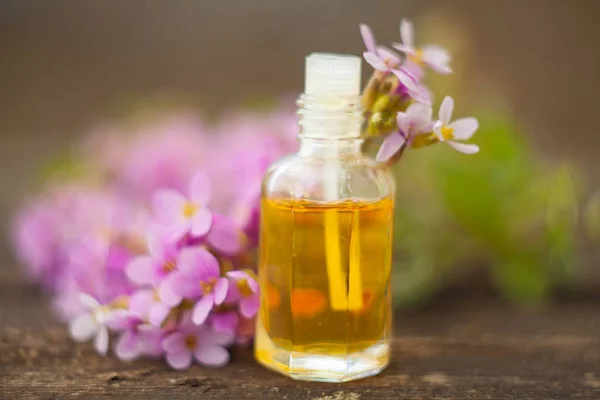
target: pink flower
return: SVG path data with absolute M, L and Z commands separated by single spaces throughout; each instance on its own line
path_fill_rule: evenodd
M 194 359 L 200 364 L 211 367 L 219 367 L 227 364 L 229 360 L 229 353 L 225 347 L 229 345 L 233 342 L 233 336 L 227 334 L 216 332 L 205 326 L 196 326 L 184 321 L 180 326 L 178 331 L 166 337 L 163 342 L 163 348 L 166 353 L 166 358 L 167 362 L 172 368 L 180 370 L 188 368 Z
M 157 192 L 153 199 L 155 211 L 157 217 L 170 233 L 169 237 L 178 239 L 188 232 L 195 236 L 203 236 L 208 233 L 211 227 L 212 219 L 212 215 L 207 205 L 211 197 L 211 188 L 208 176 L 205 172 L 198 172 L 192 179 L 187 197 L 176 191 L 171 189 L 164 189 Z
M 454 106 L 454 101 L 450 96 L 446 96 L 440 107 L 439 114 L 439 119 L 434 126 L 433 130 L 441 142 L 446 142 L 458 151 L 467 154 L 473 154 L 479 152 L 479 146 L 472 144 L 466 144 L 454 141 L 454 139 L 461 141 L 470 139 L 478 128 L 478 123 L 477 119 L 472 117 L 459 119 L 450 123 Z
M 166 237 L 165 233 L 157 229 L 155 229 L 148 234 L 147 243 L 148 249 L 150 254 L 137 256 L 130 261 L 126 268 L 126 274 L 132 281 L 141 285 L 148 284 L 156 286 L 168 275 L 176 269 L 177 265 L 176 261 L 179 252 L 177 244 Z
M 220 310 L 214 309 L 209 317 L 209 321 L 215 331 L 218 332 L 234 335 L 236 331 L 238 324 L 239 318 L 237 313 L 235 309 L 231 310 Z
M 407 55 L 412 62 L 418 66 L 422 65 L 426 65 L 435 71 L 442 74 L 448 74 L 452 72 L 449 63 L 451 58 L 449 53 L 443 47 L 435 45 L 427 45 L 419 49 L 414 46 L 414 31 L 412 23 L 408 19 L 403 19 L 400 24 L 400 34 L 402 42 L 401 44 L 393 44 L 393 47 Z
M 128 361 L 136 359 L 143 355 L 156 356 L 162 354 L 162 348 L 161 343 L 163 335 L 160 329 L 148 324 L 146 319 L 148 314 L 148 310 L 152 303 L 151 300 L 152 293 L 150 291 L 140 290 L 132 295 L 129 299 L 129 308 L 110 319 L 107 325 L 113 330 L 120 332 L 120 335 L 117 340 L 115 346 L 115 353 L 120 359 Z
M 230 271 L 226 275 L 234 281 L 235 285 L 229 285 L 232 287 L 232 291 L 239 302 L 239 310 L 242 316 L 246 318 L 251 318 L 255 316 L 258 310 L 260 304 L 259 291 L 259 286 L 255 279 L 250 276 L 246 271 Z
M 161 287 L 161 297 L 170 305 L 177 305 L 183 298 L 194 299 L 200 298 L 195 305 L 192 314 L 192 319 L 195 324 L 203 324 L 213 306 L 222 304 L 227 294 L 228 286 L 228 279 L 220 277 L 220 269 L 217 259 L 208 251 L 200 247 L 186 248 L 181 251 L 178 264 L 180 269 L 170 276 Z
M 405 113 L 399 112 L 397 116 L 398 131 L 392 133 L 386 137 L 380 148 L 375 159 L 380 162 L 386 162 L 402 149 L 406 145 L 410 146 L 411 142 L 416 135 L 427 132 L 431 132 L 431 123 L 432 109 L 430 106 L 420 103 L 413 103 L 408 108 Z
M 213 213 L 212 218 L 212 224 L 210 230 L 206 236 L 206 241 L 209 246 L 219 252 L 227 255 L 231 255 L 237 253 L 241 250 L 244 233 L 241 230 L 237 223 L 232 219 L 221 214 Z
M 211 139 L 206 133 L 202 121 L 191 115 L 181 113 L 173 115 L 164 116 L 155 121 L 139 126 L 132 132 L 123 132 L 130 135 L 119 135 L 132 138 L 128 140 L 120 139 L 120 150 L 114 155 L 115 144 L 110 153 L 114 159 L 104 157 L 106 164 L 111 164 L 108 168 L 115 177 L 116 185 L 127 193 L 145 200 L 154 194 L 157 190 L 166 188 L 178 191 L 184 191 L 193 175 L 199 168 L 203 168 L 206 159 L 212 146 L 210 145 Z
M 57 269 L 61 267 L 60 238 L 56 228 L 60 221 L 57 214 L 52 208 L 48 201 L 41 200 L 25 207 L 18 213 L 12 225 L 11 238 L 19 259 L 26 268 L 31 278 L 44 284 L 48 283 L 52 286 L 58 273 Z
M 363 53 L 365 60 L 374 68 L 382 72 L 388 72 L 400 68 L 402 61 L 394 52 L 382 46 L 377 46 L 374 35 L 369 27 L 365 24 L 361 24 L 360 27 L 361 34 L 367 51 Z

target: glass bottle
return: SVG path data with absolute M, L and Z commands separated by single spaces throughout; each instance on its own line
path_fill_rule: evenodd
M 390 354 L 391 324 L 390 272 L 391 268 L 394 183 L 389 171 L 362 153 L 361 129 L 363 118 L 360 103 L 360 76 L 361 60 L 354 56 L 317 53 L 306 57 L 305 93 L 299 97 L 300 148 L 298 153 L 284 158 L 272 165 L 265 176 L 262 189 L 259 275 L 261 290 L 261 305 L 258 318 L 254 357 L 264 366 L 299 380 L 341 382 L 378 374 L 388 363 Z

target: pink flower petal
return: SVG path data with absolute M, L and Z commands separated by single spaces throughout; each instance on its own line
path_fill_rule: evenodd
M 162 346 L 163 338 L 163 332 L 159 329 L 155 329 L 151 330 L 145 330 L 140 333 L 141 338 L 141 342 L 139 346 L 141 349 L 141 353 L 153 357 L 158 357 L 163 355 L 163 350 Z
M 214 296 L 211 292 L 199 300 L 194 307 L 192 316 L 192 320 L 195 324 L 200 325 L 204 323 L 208 315 L 212 309 L 214 304 Z
M 94 341 L 94 347 L 99 354 L 106 355 L 108 350 L 109 341 L 109 337 L 108 330 L 104 325 L 98 331 Z
M 213 328 L 216 332 L 228 334 L 233 335 L 237 326 L 238 320 L 238 316 L 236 312 L 224 312 L 213 314 L 211 318 Z
M 169 189 L 161 189 L 153 196 L 153 202 L 154 210 L 159 220 L 168 224 L 172 224 L 176 221 L 180 221 L 185 218 L 182 211 L 187 200 L 183 195 L 176 191 Z
M 440 46 L 434 45 L 428 45 L 423 47 L 423 61 L 430 67 L 435 71 L 442 74 L 448 74 L 452 72 L 452 70 L 449 65 L 451 58 L 450 53 L 444 48 Z
M 416 50 L 411 46 L 399 43 L 392 43 L 392 47 L 399 51 L 404 53 L 408 55 L 414 55 L 416 52 Z
M 227 276 L 234 279 L 239 280 L 247 279 L 250 277 L 249 276 L 245 271 L 237 270 L 233 270 L 235 271 L 231 271 L 227 272 Z
M 256 295 L 245 298 L 240 301 L 240 312 L 244 317 L 249 318 L 254 317 L 257 313 L 260 305 L 259 296 Z
M 155 272 L 158 266 L 156 260 L 152 257 L 147 255 L 143 255 L 134 258 L 126 265 L 126 275 L 131 281 L 141 285 L 148 284 L 153 284 L 159 281 L 160 277 Z
M 138 336 L 131 331 L 127 331 L 121 335 L 117 341 L 115 348 L 115 352 L 118 358 L 125 361 L 130 361 L 135 359 L 140 356 L 139 345 L 138 347 L 139 340 Z
M 209 334 L 205 335 L 204 343 L 221 346 L 227 346 L 232 345 L 235 339 L 234 334 L 222 332 L 213 331 L 209 331 Z
M 208 176 L 204 171 L 201 171 L 196 173 L 192 179 L 190 187 L 190 197 L 193 202 L 205 206 L 209 203 L 212 193 L 211 189 L 210 180 Z
M 371 30 L 368 26 L 364 24 L 360 24 L 360 30 L 363 41 L 368 52 L 375 53 L 376 53 L 376 44 L 374 36 Z
M 414 31 L 413 26 L 411 21 L 407 19 L 402 19 L 400 25 L 400 36 L 403 44 L 409 47 L 414 48 Z
M 229 304 L 235 303 L 235 302 L 239 300 L 240 296 L 240 294 L 239 290 L 235 284 L 229 284 L 227 294 L 224 303 Z
M 228 278 L 219 278 L 214 288 L 214 300 L 215 304 L 219 305 L 222 304 L 226 297 L 229 283 L 227 279 Z
M 206 239 L 209 244 L 221 253 L 230 254 L 234 254 L 240 251 L 242 243 L 241 242 L 241 233 L 240 229 L 234 221 L 224 216 L 217 214 L 213 214 L 212 217 L 213 218 L 212 225 Z
M 200 278 L 197 273 L 181 272 L 177 272 L 164 283 L 168 286 L 169 291 L 179 297 L 184 297 L 190 299 L 198 298 L 201 294 Z
M 195 255 L 196 257 L 195 262 L 195 266 L 199 280 L 206 281 L 211 278 L 215 278 L 220 276 L 220 269 L 219 264 L 215 256 L 208 251 L 202 248 L 197 248 Z
M 185 335 L 181 332 L 177 332 L 172 334 L 165 338 L 162 344 L 163 349 L 168 353 L 181 353 L 186 351 L 185 339 Z
M 432 113 L 432 107 L 426 104 L 420 103 L 413 103 L 407 108 L 406 113 L 409 117 L 411 123 L 413 127 L 413 132 L 411 133 L 416 133 L 420 132 L 431 123 Z
M 207 345 L 201 345 L 194 353 L 196 359 L 202 364 L 206 366 L 214 367 L 218 367 L 223 366 L 227 364 L 229 360 L 229 352 L 224 348 L 219 346 Z
M 458 151 L 465 154 L 474 154 L 478 152 L 479 152 L 479 148 L 477 145 L 460 143 L 452 141 L 450 141 L 446 142 Z
M 173 307 L 177 306 L 182 300 L 182 296 L 179 289 L 178 284 L 181 280 L 179 279 L 179 275 L 173 275 L 163 281 L 158 290 L 159 295 L 161 302 L 168 306 Z
M 153 290 L 149 289 L 143 289 L 137 291 L 130 296 L 129 303 L 129 310 L 134 313 L 144 316 L 148 313 L 150 307 L 154 301 L 154 294 Z
M 427 64 L 431 69 L 440 74 L 445 75 L 452 74 L 453 70 L 449 66 L 445 65 L 435 64 L 427 62 Z
M 462 118 L 454 121 L 448 126 L 453 129 L 453 135 L 456 139 L 461 140 L 467 140 L 471 138 L 478 128 L 479 126 L 477 119 L 472 117 Z
M 412 61 L 407 59 L 404 63 L 402 67 L 408 74 L 414 77 L 417 82 L 421 82 L 424 76 L 424 68 Z
M 212 223 L 212 214 L 209 209 L 202 207 L 198 209 L 193 217 L 191 225 L 191 234 L 198 237 L 206 235 L 209 231 L 211 227 Z
M 253 292 L 258 294 L 260 291 L 260 289 L 258 283 L 253 278 L 249 278 L 247 281 L 248 284 L 250 288 Z
M 164 246 L 166 234 L 166 230 L 164 227 L 156 225 L 151 228 L 147 235 L 147 244 L 149 252 L 155 259 L 159 259 L 163 258 L 164 254 Z
M 386 65 L 391 66 L 389 65 L 398 66 L 401 62 L 401 58 L 392 50 L 384 46 L 378 46 L 377 51 L 377 53 L 378 57 L 386 63 Z
M 386 162 L 398 152 L 404 145 L 406 141 L 398 132 L 393 132 L 385 138 L 377 154 L 376 159 L 379 162 Z
M 373 53 L 368 52 L 364 52 L 363 55 L 364 59 L 375 69 L 384 72 L 388 70 L 388 68 L 384 62 L 376 55 Z
M 166 357 L 167 363 L 173 368 L 179 370 L 183 370 L 189 368 L 192 362 L 192 353 L 188 351 L 177 353 L 168 353 Z
M 150 309 L 149 314 L 149 321 L 152 325 L 157 326 L 161 326 L 165 319 L 168 315 L 171 309 L 166 305 L 157 301 Z
M 415 79 L 403 69 L 393 69 L 391 72 L 398 77 L 399 81 L 405 88 L 411 92 L 418 92 L 419 86 Z
M 410 93 L 411 96 L 415 101 L 431 106 L 432 102 L 432 95 L 428 88 L 422 84 L 418 84 L 415 90 L 411 90 Z
M 87 341 L 91 339 L 97 331 L 99 326 L 92 314 L 88 313 L 83 314 L 78 316 L 70 322 L 69 327 L 69 331 L 71 335 L 76 341 L 81 342 Z
M 452 116 L 454 105 L 454 101 L 451 96 L 446 96 L 442 102 L 439 111 L 439 118 L 441 122 L 445 125 L 449 125 Z

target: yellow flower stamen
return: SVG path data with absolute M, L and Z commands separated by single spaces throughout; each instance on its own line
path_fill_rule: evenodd
M 414 54 L 409 56 L 409 60 L 416 64 L 420 66 L 422 66 L 424 65 L 424 61 L 423 59 L 424 55 L 422 50 L 418 48 Z
M 124 309 L 128 308 L 129 302 L 129 297 L 124 295 L 122 295 L 113 300 L 110 304 L 104 307 L 105 311 L 110 311 L 110 308 Z
M 167 261 L 163 264 L 162 268 L 165 273 L 168 273 L 173 271 L 176 267 L 176 263 L 173 261 Z
M 197 337 L 192 335 L 190 335 L 185 338 L 185 345 L 188 349 L 193 350 L 196 348 L 198 341 Z
M 190 218 L 194 216 L 200 207 L 196 204 L 191 202 L 186 202 L 183 207 L 183 214 L 186 218 Z
M 445 140 L 450 140 L 454 139 L 454 134 L 453 136 L 454 129 L 450 127 L 444 125 L 441 129 L 442 136 L 444 139 Z
M 214 276 L 213 278 L 211 278 L 207 281 L 201 281 L 200 284 L 203 294 L 206 295 L 212 292 L 216 284 L 217 280 Z
M 245 297 L 251 296 L 254 293 L 248 283 L 247 279 L 241 279 L 236 281 L 236 284 L 239 291 L 242 296 Z

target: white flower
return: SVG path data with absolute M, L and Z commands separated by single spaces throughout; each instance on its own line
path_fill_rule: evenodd
M 479 147 L 473 144 L 457 143 L 454 139 L 462 141 L 470 139 L 478 128 L 478 122 L 476 118 L 471 117 L 467 118 L 463 118 L 450 122 L 454 106 L 454 101 L 450 96 L 446 96 L 441 104 L 439 112 L 439 120 L 434 124 L 433 131 L 441 142 L 446 142 L 458 151 L 467 154 L 473 154 L 479 152 Z
M 69 325 L 69 332 L 74 339 L 79 342 L 84 342 L 94 338 L 94 347 L 99 353 L 104 355 L 107 353 L 109 342 L 109 334 L 106 324 L 112 312 L 108 307 L 102 306 L 97 300 L 82 292 L 79 297 L 86 311 L 70 320 Z

